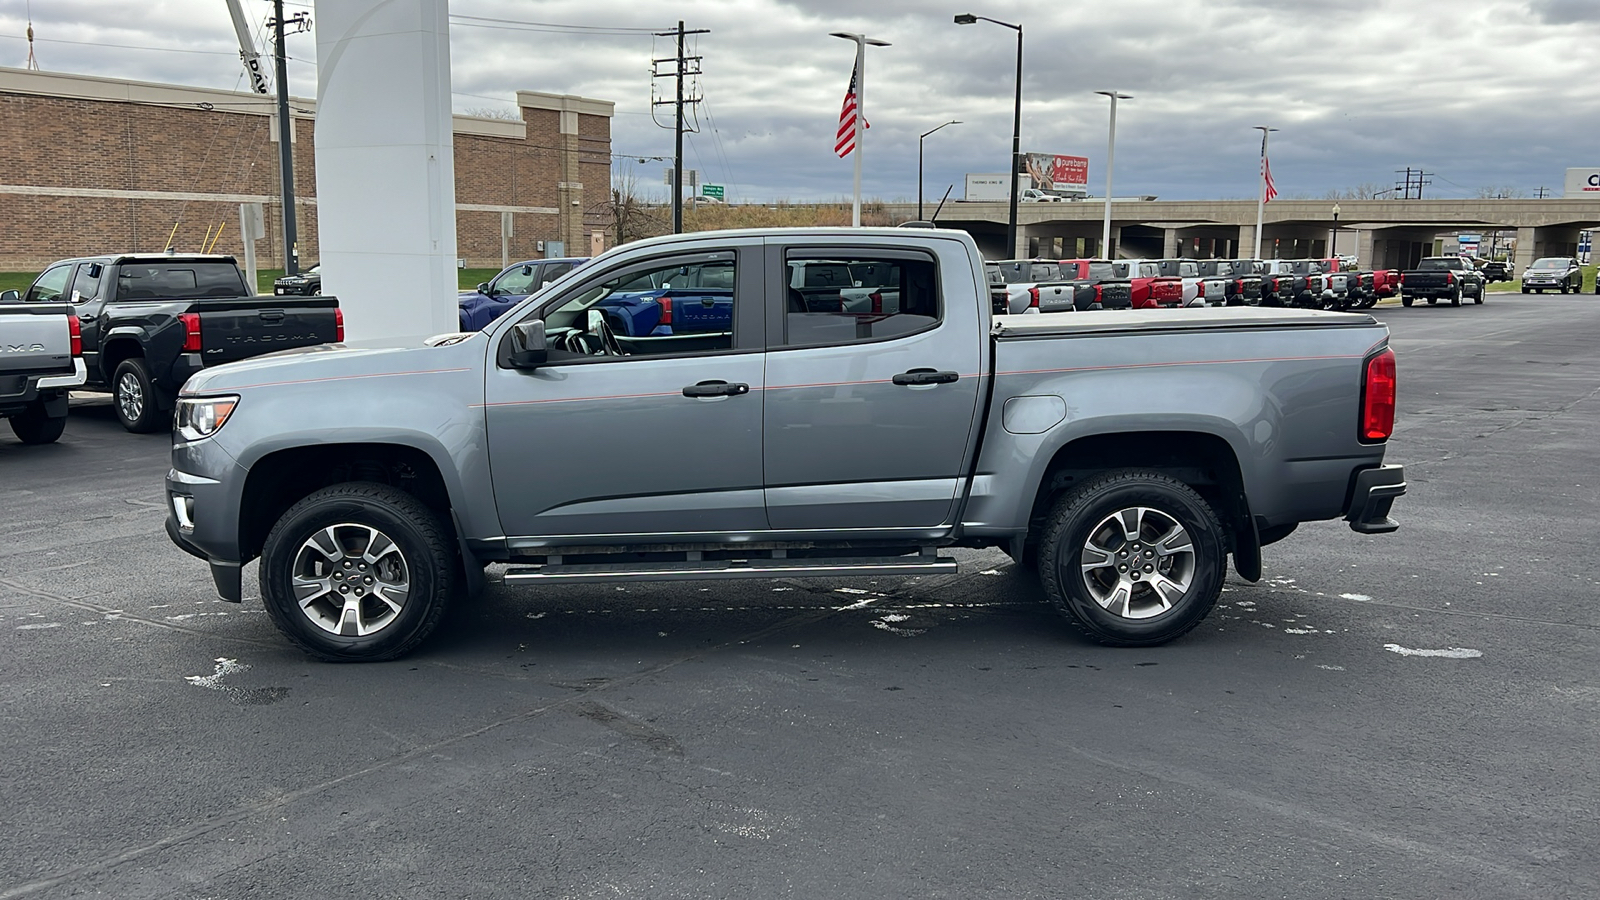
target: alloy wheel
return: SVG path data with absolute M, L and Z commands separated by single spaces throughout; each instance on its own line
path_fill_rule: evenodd
M 324 527 L 302 542 L 293 563 L 291 583 L 298 606 L 309 621 L 326 633 L 349 637 L 370 636 L 391 624 L 401 614 L 410 593 L 410 568 L 398 545 L 381 531 L 368 525 L 345 523 Z
M 1197 565 L 1195 546 L 1188 532 L 1175 518 L 1159 510 L 1146 507 L 1130 507 L 1109 515 L 1091 530 L 1082 548 L 1080 565 L 1082 582 L 1094 601 L 1111 614 L 1130 619 L 1152 618 L 1169 610 L 1187 593 L 1194 579 Z

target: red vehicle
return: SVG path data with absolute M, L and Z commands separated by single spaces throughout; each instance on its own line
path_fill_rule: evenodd
M 1114 260 L 1112 264 L 1115 278 L 1128 280 L 1131 285 L 1131 307 L 1135 309 L 1165 307 L 1180 307 L 1183 302 L 1183 278 L 1174 276 L 1161 276 L 1157 262 L 1146 260 Z M 1063 265 L 1081 262 L 1095 263 L 1096 260 L 1074 260 Z

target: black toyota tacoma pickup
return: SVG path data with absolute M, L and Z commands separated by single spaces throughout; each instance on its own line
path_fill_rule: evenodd
M 1442 299 L 1449 300 L 1453 306 L 1460 306 L 1464 298 L 1471 298 L 1477 305 L 1484 302 L 1486 291 L 1486 280 L 1468 258 L 1457 256 L 1423 258 L 1415 269 L 1402 272 L 1400 281 L 1402 305 L 1409 307 L 1417 297 L 1424 298 L 1431 306 Z
M 126 254 L 68 259 L 49 266 L 22 297 L 23 303 L 67 302 L 82 324 L 82 351 L 87 370 L 87 390 L 110 391 L 118 420 L 131 432 L 151 432 L 168 428 L 177 393 L 189 377 L 204 368 L 278 350 L 343 340 L 343 318 L 335 296 L 260 296 L 247 286 L 233 256 L 207 255 Z

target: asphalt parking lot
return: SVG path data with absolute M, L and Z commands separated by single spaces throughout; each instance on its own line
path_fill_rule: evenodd
M 495 586 L 412 658 L 350 667 L 314 663 L 281 641 L 261 610 L 249 568 L 243 607 L 214 601 L 205 565 L 172 547 L 162 531 L 167 437 L 123 434 L 103 399 L 80 398 L 60 444 L 32 448 L 0 435 L 7 540 L 0 548 L 0 745 L 7 812 L 0 816 L 0 897 L 297 898 L 310 896 L 703 897 L 1422 897 L 1547 898 L 1599 896 L 1600 582 L 1592 563 L 1600 527 L 1600 297 L 1492 295 L 1484 306 L 1379 308 L 1400 358 L 1400 420 L 1388 457 L 1406 465 L 1412 493 L 1397 505 L 1398 534 L 1364 537 L 1335 521 L 1309 525 L 1265 551 L 1267 578 L 1255 585 L 1233 580 L 1211 620 L 1172 646 L 1136 651 L 1097 648 L 1060 623 L 1004 555 L 967 553 L 961 575 L 908 581 L 763 582 L 569 587 L 533 593 Z

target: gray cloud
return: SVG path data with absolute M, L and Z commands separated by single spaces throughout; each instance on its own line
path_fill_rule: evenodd
M 966 172 L 1004 171 L 1009 158 L 1015 34 L 993 25 L 955 26 L 951 15 L 967 11 L 1025 25 L 1023 148 L 1090 156 L 1092 186 L 1103 184 L 1107 102 L 1092 91 L 1114 87 L 1136 96 L 1119 107 L 1116 191 L 1179 198 L 1254 196 L 1259 137 L 1250 125 L 1273 124 L 1273 173 L 1284 194 L 1313 196 L 1363 182 L 1388 182 L 1407 164 L 1437 173 L 1433 189 L 1440 196 L 1469 196 L 1481 185 L 1558 186 L 1565 166 L 1596 165 L 1591 123 L 1600 118 L 1600 100 L 1592 95 L 1594 29 L 1572 24 L 1600 17 L 1596 0 L 1486 0 L 1470 6 L 1444 0 L 1324 0 L 1312 12 L 1299 0 L 1143 0 L 1082 4 L 828 0 L 681 0 L 671 6 L 626 0 L 456 0 L 453 13 L 530 21 L 666 29 L 681 16 L 691 28 L 712 29 L 693 43 L 703 61 L 701 132 L 688 138 L 687 162 L 740 200 L 837 198 L 850 191 L 851 162 L 832 155 L 832 138 L 854 50 L 828 31 L 862 31 L 895 44 L 868 50 L 866 193 L 885 198 L 915 198 L 917 134 L 949 118 L 963 120 L 927 140 L 927 193 L 934 198 Z M 670 154 L 671 133 L 651 123 L 650 59 L 671 54 L 663 38 L 455 27 L 450 41 L 456 108 L 510 107 L 517 88 L 573 93 L 616 101 L 615 150 L 645 156 Z M 112 0 L 67 0 L 33 8 L 39 34 L 73 40 L 220 51 L 214 56 L 40 44 L 46 68 L 232 88 L 239 76 L 227 14 L 216 0 L 165 0 L 131 21 Z M 314 39 L 291 38 L 297 93 L 314 93 Z M 21 34 L 21 3 L 0 0 L 0 34 Z M 633 164 L 644 184 L 659 182 L 659 163 Z M 23 59 L 25 44 L 0 39 L 0 53 Z

